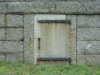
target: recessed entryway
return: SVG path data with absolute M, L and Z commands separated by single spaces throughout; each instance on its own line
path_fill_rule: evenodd
M 69 36 L 73 35 L 71 33 L 71 20 L 67 19 L 66 20 L 66 15 L 37 15 L 35 16 L 34 27 L 34 62 L 35 64 L 40 63 L 45 63 L 45 61 L 49 63 L 49 62 L 53 62 L 54 64 L 55 60 L 57 62 L 61 62 L 62 64 L 62 60 L 65 64 L 67 62 L 71 62 L 71 59 L 69 55 L 68 54 L 69 47 L 71 47 L 70 43 L 67 41 L 70 40 L 71 42 L 71 37 Z

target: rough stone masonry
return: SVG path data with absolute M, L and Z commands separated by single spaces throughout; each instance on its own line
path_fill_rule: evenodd
M 70 19 L 72 23 L 72 35 L 73 33 L 72 39 L 72 43 L 73 47 L 71 48 L 72 50 L 72 55 L 70 55 L 72 58 L 73 63 L 83 63 L 96 64 L 100 64 L 100 0 L 0 0 L 0 61 L 13 62 L 21 62 L 34 64 L 34 41 L 34 29 L 33 31 L 34 25 L 34 20 L 35 20 L 34 16 L 39 14 L 58 15 L 65 15 L 67 19 Z

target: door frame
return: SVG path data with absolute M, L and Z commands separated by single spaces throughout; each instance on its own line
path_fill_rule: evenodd
M 39 37 L 39 29 L 38 20 L 66 20 L 66 15 L 48 15 L 38 14 L 34 16 L 34 64 L 37 64 L 38 53 L 37 49 L 38 51 L 37 47 L 38 49 L 38 44 L 37 40 Z M 70 53 L 71 51 L 70 55 L 73 61 L 72 62 L 72 63 L 76 63 L 76 58 L 77 60 L 76 53 L 76 16 L 74 15 L 69 16 L 71 15 L 67 16 L 67 19 L 71 20 L 73 22 L 71 24 L 72 30 L 74 33 L 72 36 L 72 41 L 74 41 L 73 45 L 72 43 L 73 46 L 72 51 L 69 50 Z M 74 35 L 74 40 L 73 38 Z

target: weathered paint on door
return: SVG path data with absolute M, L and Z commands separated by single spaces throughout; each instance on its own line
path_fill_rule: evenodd
M 62 49 L 62 54 L 60 54 L 59 57 L 57 57 L 59 56 L 57 54 L 55 55 L 56 52 L 57 53 L 59 51 L 59 54 L 61 50 L 59 49 L 58 51 L 56 47 L 55 50 L 53 50 L 55 46 L 56 46 L 60 45 L 58 43 L 61 41 L 58 41 L 57 45 L 53 46 L 54 47 L 50 49 L 51 52 L 54 53 L 54 54 L 51 55 L 49 55 L 47 56 L 45 52 L 45 54 L 41 54 L 44 53 L 40 51 L 44 51 L 44 50 L 40 48 L 42 47 L 38 45 L 42 45 L 39 43 L 42 43 L 42 39 L 43 40 L 41 37 L 41 34 L 44 34 L 44 33 L 40 31 L 44 31 L 40 29 L 43 29 L 41 28 L 45 29 L 43 30 L 47 32 L 51 34 L 46 34 L 45 35 L 44 39 L 45 37 L 46 39 L 49 35 L 50 37 L 55 37 L 53 35 L 55 35 L 55 33 L 53 33 L 54 31 L 54 27 L 56 25 L 57 26 L 56 32 L 57 31 L 61 29 L 61 30 L 65 30 L 63 29 L 64 27 L 65 26 L 61 27 L 60 26 L 65 23 L 63 23 L 64 22 L 60 23 L 55 22 L 57 23 L 51 23 L 51 24 L 46 22 L 45 24 L 38 22 L 40 20 L 66 20 L 66 15 L 36 15 L 34 21 L 34 59 L 33 57 L 34 61 L 34 64 L 37 64 L 39 62 L 37 61 L 39 57 L 43 55 L 43 57 L 46 56 L 45 59 L 46 57 L 49 58 L 49 56 L 52 56 L 53 59 L 53 57 L 56 58 L 56 57 L 60 58 L 61 57 L 63 57 L 70 58 L 68 52 L 69 54 L 68 49 L 68 43 L 67 44 L 68 41 L 68 35 L 66 35 L 66 41 L 67 39 L 66 45 L 67 43 L 66 47 L 67 49 L 64 54 L 63 50 Z M 45 25 L 49 27 L 48 24 L 52 26 L 49 28 L 53 29 L 51 30 L 53 32 L 50 32 L 50 30 L 46 29 L 46 31 L 45 28 L 42 27 L 46 27 L 45 26 L 41 27 L 41 25 Z M 58 39 L 58 37 L 61 38 L 65 38 L 61 35 L 63 34 L 59 34 L 62 32 L 59 33 L 59 31 L 56 35 L 56 39 Z M 69 28 L 68 30 L 69 24 L 67 23 L 64 24 L 66 25 L 66 31 L 67 29 L 66 34 L 68 34 L 68 32 Z M 48 48 L 46 46 L 45 50 L 46 48 L 48 49 L 50 48 Z M 45 42 L 46 44 L 45 40 L 46 41 L 45 39 L 43 42 Z M 54 24 L 55 24 L 55 25 L 52 25 Z M 61 31 L 63 32 L 65 31 Z M 50 35 L 52 35 L 53 36 L 51 36 Z M 51 38 L 53 39 L 55 38 Z M 54 40 L 53 42 L 55 42 Z M 46 50 L 48 51 L 50 51 L 48 50 Z M 48 36 L 46 36 L 47 35 L 48 35 Z M 47 43 L 48 44 L 48 41 Z
M 38 53 L 39 56 L 37 57 L 50 58 L 62 58 L 66 57 L 67 42 L 67 38 L 66 40 L 67 36 L 66 28 L 67 30 L 66 26 L 67 27 L 65 23 L 42 23 L 38 24 L 40 25 L 40 37 L 38 39 L 38 49 L 39 55 Z

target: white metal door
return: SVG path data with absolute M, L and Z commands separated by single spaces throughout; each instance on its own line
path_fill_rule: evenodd
M 51 58 L 59 58 L 66 57 L 66 53 L 67 43 L 67 35 L 66 28 L 67 30 L 66 26 L 67 27 L 66 23 L 41 23 L 39 24 L 40 28 L 40 38 L 38 38 L 38 48 L 39 56 L 37 57 Z

